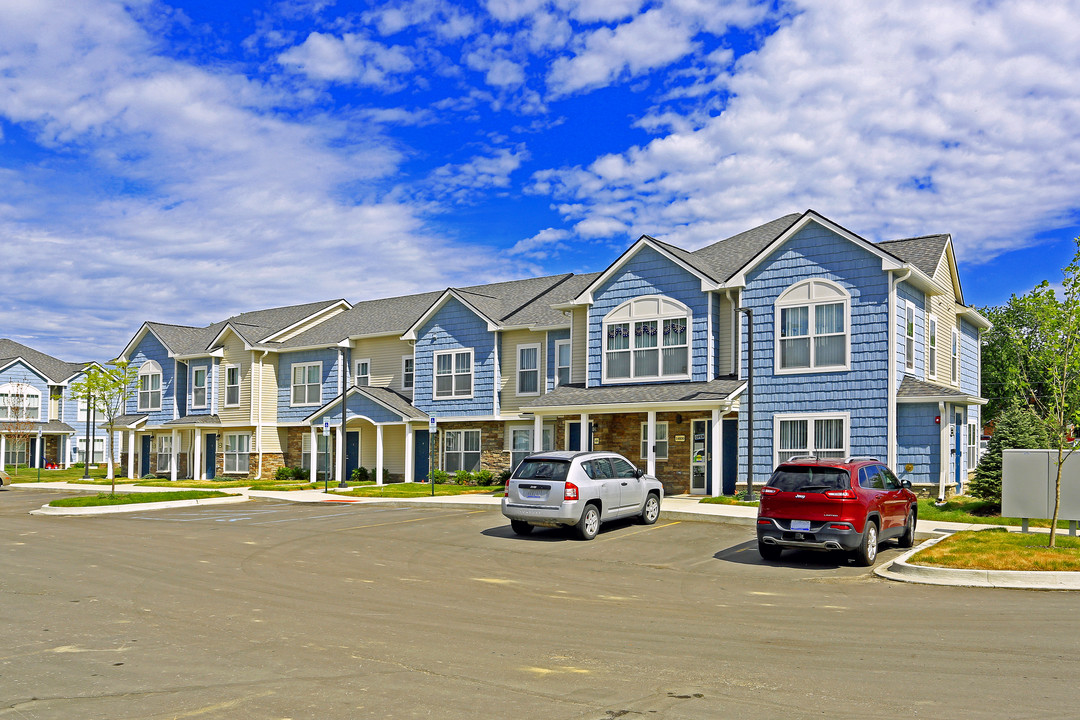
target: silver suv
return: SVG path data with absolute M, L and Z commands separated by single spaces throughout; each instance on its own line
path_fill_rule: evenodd
M 590 540 L 597 534 L 601 522 L 636 516 L 645 524 L 655 523 L 659 515 L 663 491 L 662 484 L 655 478 L 646 474 L 620 455 L 608 452 L 553 451 L 529 456 L 520 463 L 507 483 L 502 501 L 502 512 L 510 520 L 513 531 L 519 535 L 528 535 L 535 526 L 551 527 L 574 526 L 581 539 Z

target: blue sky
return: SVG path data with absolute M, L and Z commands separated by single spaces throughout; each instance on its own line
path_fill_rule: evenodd
M 751 0 L 496 0 L 474 3 L 422 0 L 370 4 L 324 1 L 5 0 L 0 7 L 0 264 L 5 269 L 0 334 L 69 360 L 117 353 L 144 320 L 203 325 L 246 310 L 339 297 L 352 301 L 547 273 L 600 271 L 642 232 L 692 250 L 784 214 L 812 208 L 872 241 L 943 232 L 954 235 L 967 302 L 996 305 L 1044 280 L 1058 281 L 1080 229 L 1080 2 L 829 1 L 756 3 Z

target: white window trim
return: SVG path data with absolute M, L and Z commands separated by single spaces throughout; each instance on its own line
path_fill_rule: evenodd
M 415 360 L 413 355 L 404 355 L 402 358 L 402 363 L 401 386 L 403 390 L 411 390 L 415 388 Z M 413 372 L 407 373 L 406 368 L 406 364 L 411 361 L 413 365 Z M 412 374 L 412 384 L 408 385 L 405 384 L 405 379 L 408 374 Z
M 969 472 L 974 470 L 978 462 L 979 442 L 981 436 L 981 432 L 977 422 L 971 416 L 970 411 L 968 414 L 967 433 L 967 437 L 965 441 L 965 468 Z
M 660 441 L 659 429 L 662 425 L 665 429 L 664 431 L 665 437 L 663 440 L 668 449 L 667 454 L 661 455 L 658 453 L 655 458 L 658 461 L 667 461 L 670 455 L 670 450 L 671 438 L 669 432 L 668 421 L 657 421 L 656 424 L 657 431 L 656 438 L 658 445 Z M 648 432 L 648 422 L 641 422 L 641 433 L 639 443 L 639 452 L 642 445 L 647 444 Z M 640 458 L 643 462 L 648 460 L 647 454 L 643 454 Z
M 223 407 L 227 408 L 234 407 L 240 407 L 241 403 L 241 393 L 240 388 L 242 384 L 242 378 L 240 370 L 240 365 L 236 364 L 227 364 L 223 366 L 223 397 L 222 395 Z M 228 381 L 229 369 L 237 369 L 237 382 L 235 386 L 237 389 L 237 402 L 233 403 L 228 402 L 229 391 L 230 385 Z
M 844 426 L 844 446 L 842 450 L 843 457 L 850 457 L 850 439 L 851 435 L 850 412 L 825 412 L 821 413 L 807 413 L 773 414 L 773 467 L 779 464 L 779 453 L 780 425 L 781 421 L 790 421 L 807 420 L 807 441 L 808 445 L 807 452 L 811 454 L 814 452 L 814 420 L 829 420 L 842 419 Z
M 171 472 L 172 459 L 174 452 L 172 445 L 172 435 L 157 435 L 155 444 L 156 462 L 156 468 L 155 472 L 159 474 Z M 168 458 L 164 468 L 162 467 L 161 458 L 163 457 Z
M 652 295 L 634 298 L 623 303 L 612 309 L 602 320 L 601 347 L 602 382 L 611 384 L 686 381 L 691 380 L 693 363 L 693 315 L 691 309 L 682 302 L 666 296 Z M 662 325 L 665 320 L 686 319 L 687 374 L 662 374 L 663 363 Z M 656 349 L 659 353 L 657 366 L 661 374 L 653 376 L 639 375 L 635 374 L 634 359 L 635 324 L 651 321 L 657 322 L 657 330 L 660 335 Z M 627 323 L 630 327 L 629 349 L 617 351 L 630 353 L 630 373 L 628 377 L 608 378 L 608 352 L 607 343 L 608 327 Z M 636 309 L 641 302 L 658 300 L 661 305 L 668 304 L 678 306 L 678 312 L 666 312 L 637 314 Z M 627 317 L 613 317 L 627 308 L 628 312 Z
M 926 334 L 926 353 L 927 357 L 926 364 L 927 378 L 932 379 L 937 379 L 937 355 L 939 328 L 937 316 L 932 313 L 928 315 Z M 934 342 L 930 343 L 933 337 Z
M 290 407 L 317 407 L 322 405 L 322 360 L 313 362 L 293 363 L 290 367 L 290 383 L 289 387 L 290 399 Z M 306 402 L 298 403 L 294 401 L 296 385 L 294 381 L 297 368 L 308 368 L 310 367 L 318 367 L 319 389 L 319 399 L 314 402 Z M 305 388 L 313 383 L 302 383 Z
M 475 393 L 476 381 L 476 368 L 473 348 L 433 352 L 432 363 L 432 401 L 451 401 L 472 399 Z M 470 392 L 466 395 L 458 395 L 454 394 L 443 396 L 437 396 L 438 360 L 440 356 L 448 355 L 452 356 L 452 369 L 456 368 L 456 355 L 467 353 L 470 357 Z M 454 372 L 450 373 L 452 378 L 458 374 Z
M 915 304 L 906 300 L 901 300 L 901 306 L 903 309 L 903 335 L 904 369 L 905 373 L 909 371 L 914 372 L 915 368 L 915 338 L 916 312 L 917 308 Z M 910 336 L 908 333 L 908 320 L 909 312 L 911 317 L 910 326 Z M 907 349 L 910 340 L 910 355 Z
M 541 395 L 541 384 L 546 380 L 545 375 L 542 371 L 543 367 L 541 347 L 541 343 L 529 343 L 516 345 L 516 364 L 515 368 L 516 380 L 516 395 L 520 397 L 533 397 Z M 535 372 L 537 377 L 536 384 L 537 391 L 533 392 L 523 392 L 521 388 L 521 382 L 523 370 L 521 366 L 522 352 L 530 349 L 535 350 L 536 354 L 536 368 L 530 372 Z
M 97 464 L 105 462 L 105 438 L 91 437 L 93 449 L 90 464 Z M 85 462 L 85 459 L 79 459 L 80 451 L 85 456 L 86 437 L 77 438 L 75 447 L 76 455 L 75 462 Z M 98 461 L 99 452 L 102 459 Z
M 359 378 L 362 376 L 366 378 L 367 382 L 364 386 L 371 386 L 371 362 L 370 358 L 362 358 L 354 361 L 354 367 L 355 371 L 353 381 L 353 385 L 360 387 Z M 360 366 L 365 363 L 367 366 L 367 373 L 362 375 L 360 372 Z
M 961 340 L 959 331 L 955 326 L 952 330 L 952 344 L 950 350 L 950 362 L 953 375 L 951 385 L 960 386 L 961 370 Z
M 851 297 L 849 292 L 839 284 L 822 278 L 816 278 L 797 282 L 784 289 L 774 303 L 774 348 L 774 375 L 792 375 L 850 371 L 852 352 L 851 313 Z M 844 307 L 845 364 L 818 367 L 814 366 L 814 307 L 818 305 L 828 305 L 841 303 Z M 808 326 L 810 343 L 811 363 L 808 368 L 781 368 L 781 308 L 808 307 Z M 820 283 L 834 288 L 842 294 L 842 298 L 798 300 L 783 300 L 784 296 L 804 285 L 812 285 L 812 283 Z
M 483 436 L 480 429 L 470 428 L 460 428 L 462 429 L 444 430 L 440 444 L 441 466 L 444 470 L 447 466 L 446 460 L 448 443 L 446 439 L 449 434 L 460 434 L 460 442 L 459 447 L 462 449 L 454 452 L 463 459 L 465 452 L 464 443 L 465 434 L 474 432 L 477 433 L 480 459 L 480 468 L 483 468 Z
M 222 434 L 223 473 L 234 475 L 247 475 L 250 470 L 250 466 L 242 469 L 227 470 L 229 456 L 234 456 L 245 455 L 249 455 L 249 463 L 252 451 L 251 440 L 251 433 L 247 432 L 230 432 Z M 231 452 L 227 450 L 228 446 L 228 439 L 230 436 L 247 437 L 247 451 L 243 452 L 235 451 Z
M 32 397 L 37 399 L 37 417 L 31 417 L 25 414 L 18 419 L 28 422 L 41 422 L 42 413 L 41 408 L 42 392 L 32 385 L 20 382 L 10 382 L 0 387 L 0 395 L 4 396 L 3 406 L 4 414 L 7 414 L 11 407 L 9 400 L 6 399 L 13 395 L 21 395 L 25 400 Z M 22 405 L 24 410 L 30 407 L 29 402 Z M 4 418 L 4 420 L 9 420 L 13 418 Z
M 555 370 L 553 379 L 555 387 L 559 387 L 559 371 L 561 366 L 559 364 L 560 347 L 568 347 L 568 354 L 569 364 L 565 366 L 567 371 L 568 383 L 572 381 L 572 369 L 573 363 L 571 339 L 554 340 L 554 366 Z
M 163 400 L 164 386 L 162 367 L 155 361 L 149 360 L 141 365 L 137 374 L 136 385 L 136 390 L 137 410 L 141 412 L 161 411 Z M 152 377 L 158 375 L 158 403 L 156 407 L 152 406 L 144 406 L 142 403 L 142 391 L 141 389 L 143 377 Z M 147 391 L 152 395 L 154 391 Z
M 209 387 L 208 380 L 210 372 L 207 366 L 200 365 L 192 367 L 191 378 L 191 409 L 203 409 L 207 408 L 209 401 Z M 201 404 L 196 404 L 195 399 L 195 391 L 197 387 L 195 383 L 196 373 L 201 370 L 204 374 L 204 381 L 202 387 L 204 394 L 204 402 Z

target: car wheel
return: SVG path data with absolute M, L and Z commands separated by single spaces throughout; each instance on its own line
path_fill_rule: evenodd
M 579 538 L 583 540 L 592 540 L 598 532 L 600 521 L 599 512 L 596 505 L 590 504 L 585 507 L 581 517 L 575 527 Z
M 534 526 L 527 522 L 518 520 L 511 520 L 510 524 L 513 531 L 516 535 L 523 536 L 529 535 L 533 531 Z
M 779 559 L 783 551 L 782 546 L 776 545 L 766 544 L 759 540 L 758 543 L 758 550 L 761 557 L 767 561 L 774 561 Z
M 644 505 L 641 515 L 641 522 L 646 525 L 654 524 L 658 519 L 660 511 L 660 503 L 657 494 L 650 493 L 646 499 Z
M 878 531 L 876 523 L 872 520 L 866 520 L 862 541 L 859 548 L 855 553 L 855 558 L 858 564 L 862 566 L 869 566 L 873 564 L 877 554 L 878 536 Z
M 917 518 L 914 508 L 908 514 L 906 519 L 903 533 L 899 537 L 897 541 L 898 547 L 905 548 L 911 548 L 914 544 L 914 535 Z

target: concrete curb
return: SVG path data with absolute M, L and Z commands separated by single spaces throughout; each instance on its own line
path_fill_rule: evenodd
M 883 578 L 896 581 L 922 584 L 970 587 L 1042 590 L 1080 590 L 1080 573 L 1067 571 L 1015 571 L 958 569 L 915 565 L 907 562 L 913 555 L 932 546 L 945 539 L 948 535 L 943 535 L 923 543 L 890 562 L 875 568 L 875 574 Z
M 242 494 L 229 497 L 181 500 L 146 503 L 133 503 L 122 505 L 78 507 L 53 507 L 49 505 L 45 505 L 36 510 L 30 511 L 30 515 L 67 516 L 82 516 L 131 512 L 206 505 L 228 504 L 246 502 L 250 499 Z

